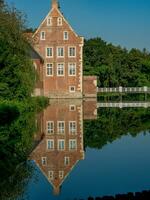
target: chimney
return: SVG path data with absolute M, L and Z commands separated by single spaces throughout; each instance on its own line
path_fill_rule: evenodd
M 59 196 L 61 191 L 61 187 L 60 186 L 56 186 L 56 188 L 54 185 L 53 191 L 53 195 L 58 196 Z
M 52 0 L 52 8 L 54 8 L 58 9 L 59 8 L 58 1 L 59 0 Z

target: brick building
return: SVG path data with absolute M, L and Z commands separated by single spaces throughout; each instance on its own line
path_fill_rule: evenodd
M 92 97 L 96 97 L 97 80 L 95 76 L 85 77 L 83 75 L 83 54 L 84 38 L 77 35 L 70 25 L 64 17 L 59 8 L 57 0 L 52 0 L 52 7 L 50 11 L 38 28 L 32 37 L 32 43 L 33 51 L 37 52 L 39 56 L 33 56 L 32 58 L 34 62 L 35 68 L 37 69 L 39 76 L 34 94 L 37 96 L 42 95 L 46 96 L 50 98 L 75 98 Z
M 30 159 L 35 161 L 36 164 L 52 186 L 53 188 L 53 193 L 57 196 L 60 192 L 61 186 L 67 177 L 79 161 L 84 159 L 83 122 L 84 119 L 97 119 L 97 109 L 96 104 L 97 104 L 96 100 L 84 101 L 84 102 L 80 99 L 57 100 L 52 99 L 54 100 L 50 100 L 50 105 L 47 109 L 40 113 L 37 119 L 37 123 L 39 132 L 35 136 L 35 146 L 30 156 Z

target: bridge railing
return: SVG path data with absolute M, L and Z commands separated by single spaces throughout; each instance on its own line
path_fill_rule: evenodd
M 143 87 L 123 87 L 119 86 L 121 87 L 111 87 L 97 88 L 97 92 L 104 93 L 150 93 L 150 87 L 145 86 Z
M 121 108 L 128 107 L 134 107 L 132 108 L 137 107 L 142 107 L 146 108 L 150 107 L 150 102 L 98 102 L 97 104 L 97 108 L 108 107 L 113 108 L 117 107 Z

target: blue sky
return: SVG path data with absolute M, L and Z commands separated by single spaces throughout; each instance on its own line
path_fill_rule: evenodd
M 116 45 L 120 45 L 129 49 L 133 47 L 143 49 L 145 46 L 150 52 L 150 0 L 59 0 L 61 8 L 61 10 L 66 18 L 78 34 L 84 36 L 85 38 L 98 37 L 98 36 L 105 40 L 105 41 L 110 42 Z M 33 27 L 37 27 L 50 10 L 51 0 L 7 0 L 8 4 L 13 4 L 22 11 L 27 14 L 28 20 L 28 26 Z

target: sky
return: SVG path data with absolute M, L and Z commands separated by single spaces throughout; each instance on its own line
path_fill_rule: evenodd
M 150 0 L 59 0 L 62 12 L 73 28 L 78 34 L 86 38 L 100 37 L 107 42 L 116 45 L 120 45 L 129 49 L 134 48 L 138 48 L 142 49 L 145 48 L 150 51 Z M 27 15 L 28 21 L 28 26 L 34 28 L 38 27 L 49 11 L 51 6 L 51 0 L 6 0 L 9 4 L 13 4 L 17 8 L 22 11 Z

